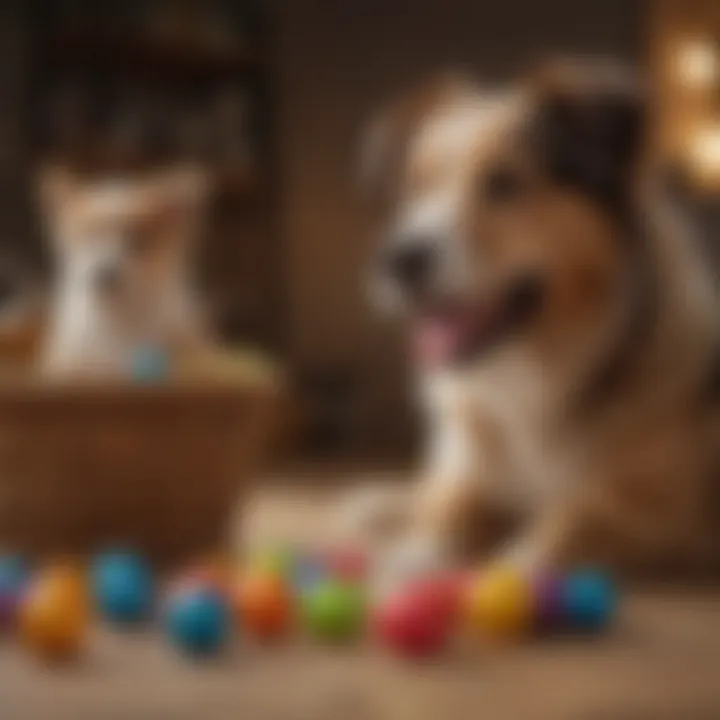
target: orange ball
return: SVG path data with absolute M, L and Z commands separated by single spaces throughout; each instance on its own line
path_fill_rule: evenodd
M 530 586 L 522 574 L 509 567 L 495 567 L 487 570 L 476 580 L 468 584 L 466 608 L 470 624 L 479 632 L 489 638 L 500 639 L 518 637 L 527 631 L 531 625 L 533 614 L 532 594 Z
M 84 576 L 78 568 L 62 565 L 49 568 L 41 572 L 31 585 L 20 610 L 19 624 L 21 636 L 31 650 L 48 659 L 56 659 L 76 654 L 82 647 L 90 615 L 90 605 Z
M 292 618 L 293 599 L 287 584 L 276 573 L 259 573 L 245 575 L 238 583 L 235 594 L 235 606 L 241 626 L 249 633 L 263 639 L 271 639 L 279 637 L 288 631 Z

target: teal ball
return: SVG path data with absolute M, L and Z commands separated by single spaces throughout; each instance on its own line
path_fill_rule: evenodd
M 231 622 L 230 611 L 226 600 L 214 589 L 198 585 L 175 593 L 169 598 L 165 611 L 165 627 L 168 635 L 173 644 L 186 653 L 193 655 L 211 655 L 217 653 L 226 642 L 230 631 Z
M 154 581 L 152 571 L 142 558 L 130 552 L 117 551 L 103 554 L 97 557 L 92 567 L 91 576 L 92 589 L 97 609 L 101 615 L 111 622 L 121 624 L 135 623 L 148 617 L 153 607 L 154 595 Z
M 169 369 L 169 359 L 167 353 L 159 348 L 149 346 L 136 348 L 131 357 L 131 374 L 134 380 L 141 382 L 155 382 L 163 379 L 168 375 Z
M 617 592 L 613 582 L 605 573 L 596 570 L 587 569 L 573 572 L 562 581 L 561 592 L 561 602 L 564 618 L 571 629 L 589 632 L 596 632 L 605 628 L 609 623 L 615 614 L 617 605 Z
M 29 571 L 23 559 L 15 555 L 0 555 L 0 631 L 7 630 L 14 626 L 18 608 L 20 604 L 29 580 Z

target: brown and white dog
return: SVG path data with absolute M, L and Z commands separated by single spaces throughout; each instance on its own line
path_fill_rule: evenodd
M 132 354 L 139 346 L 161 348 L 174 355 L 200 350 L 207 343 L 190 275 L 192 254 L 207 191 L 205 178 L 197 168 L 179 168 L 138 176 L 125 176 L 104 180 L 80 178 L 63 169 L 54 168 L 44 172 L 41 183 L 42 202 L 56 267 L 54 287 L 49 298 L 49 317 L 41 360 L 44 371 L 52 377 L 106 378 L 128 376 Z
M 403 315 L 410 327 L 429 424 L 428 454 L 420 479 L 406 503 L 403 532 L 385 556 L 389 573 L 415 572 L 457 559 L 471 544 L 474 552 L 492 552 L 531 568 L 587 561 L 636 568 L 700 565 L 716 560 L 720 537 L 719 414 L 720 305 L 711 267 L 656 185 L 645 158 L 648 135 L 647 104 L 627 71 L 605 63 L 551 63 L 530 80 L 504 90 L 487 90 L 468 82 L 444 78 L 392 107 L 372 126 L 364 157 L 366 175 L 378 205 L 383 239 L 371 284 L 381 305 Z M 511 526 L 498 545 L 495 528 Z

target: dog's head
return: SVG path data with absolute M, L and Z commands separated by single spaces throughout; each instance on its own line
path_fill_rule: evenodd
M 79 177 L 62 168 L 53 167 L 45 170 L 40 177 L 40 194 L 49 236 L 61 273 L 72 282 L 94 294 L 99 302 L 120 305 L 131 299 L 150 299 L 176 281 L 184 271 L 198 228 L 207 188 L 205 176 L 195 168 L 174 169 L 141 176 L 124 176 L 105 179 Z
M 594 340 L 590 334 L 613 323 L 635 232 L 636 180 L 644 143 L 644 104 L 635 82 L 622 70 L 602 64 L 585 67 L 555 62 L 525 82 L 506 89 L 486 90 L 462 80 L 444 78 L 388 110 L 371 128 L 364 150 L 364 179 L 379 216 L 382 241 L 373 272 L 372 289 L 382 304 L 411 316 L 420 355 L 436 366 L 480 362 L 490 351 L 528 340 L 543 354 Z

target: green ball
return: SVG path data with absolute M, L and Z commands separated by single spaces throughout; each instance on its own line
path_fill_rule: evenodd
M 305 623 L 311 634 L 320 639 L 336 642 L 345 642 L 356 638 L 362 631 L 365 619 L 365 600 L 363 591 L 356 585 L 330 580 L 326 580 L 318 583 L 303 596 L 303 607 Z
M 253 555 L 250 561 L 250 569 L 254 572 L 265 574 L 270 574 L 282 577 L 287 577 L 291 575 L 294 562 L 294 554 L 291 549 L 280 546 L 266 549 Z

